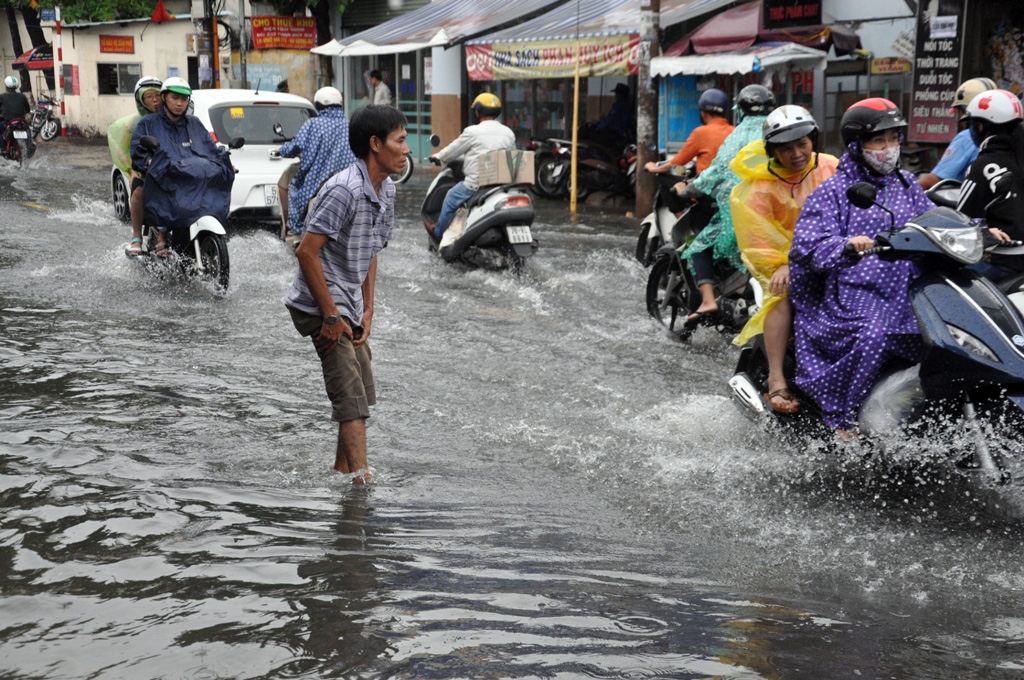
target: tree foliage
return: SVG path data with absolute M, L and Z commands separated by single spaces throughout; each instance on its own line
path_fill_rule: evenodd
M 52 8 L 59 5 L 61 9 L 61 18 L 63 22 L 72 23 L 91 21 L 110 21 L 121 19 L 147 17 L 152 14 L 154 3 L 147 0 L 36 0 L 38 8 Z M 21 9 L 30 7 L 33 0 L 7 0 L 4 4 Z

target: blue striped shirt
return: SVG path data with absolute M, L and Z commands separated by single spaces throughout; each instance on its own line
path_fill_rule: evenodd
M 329 238 L 318 254 L 331 295 L 341 314 L 357 324 L 361 321 L 364 309 L 362 286 L 374 257 L 389 241 L 393 234 L 395 186 L 389 177 L 384 179 L 379 197 L 371 184 L 365 162 L 360 159 L 328 180 L 316 196 L 309 210 L 306 222 L 306 231 L 325 235 Z M 285 301 L 286 305 L 313 315 L 322 314 L 300 270 Z

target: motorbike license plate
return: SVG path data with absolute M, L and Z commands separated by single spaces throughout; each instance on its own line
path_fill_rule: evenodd
M 266 206 L 273 206 L 279 204 L 278 187 L 277 185 L 263 185 Z
M 12 132 L 15 139 L 28 139 L 28 131 L 21 131 L 17 130 Z
M 531 228 L 528 226 L 507 226 L 506 229 L 509 243 L 513 244 L 530 243 L 533 241 L 532 237 Z

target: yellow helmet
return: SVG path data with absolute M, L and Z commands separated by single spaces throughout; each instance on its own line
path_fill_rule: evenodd
M 502 110 L 502 104 L 499 98 L 495 94 L 485 92 L 477 96 L 472 103 L 472 107 L 479 115 L 486 116 L 499 116 Z

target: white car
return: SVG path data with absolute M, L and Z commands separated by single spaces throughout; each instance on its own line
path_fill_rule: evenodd
M 229 219 L 280 220 L 280 208 L 277 183 L 283 172 L 299 160 L 281 158 L 276 151 L 297 133 L 302 124 L 317 114 L 314 106 L 305 98 L 285 93 L 232 89 L 193 90 L 189 112 L 197 117 L 211 133 L 215 141 L 223 147 L 233 138 L 244 137 L 244 147 L 231 151 L 231 162 L 238 171 L 232 189 Z M 126 223 L 130 221 L 128 198 L 130 178 L 114 166 L 111 173 L 111 190 L 117 217 Z M 280 132 L 275 131 L 275 124 L 280 124 Z

